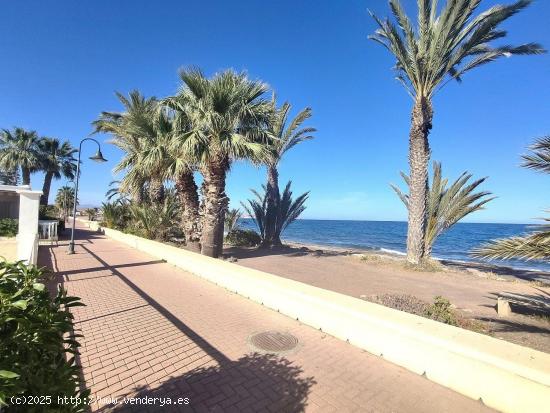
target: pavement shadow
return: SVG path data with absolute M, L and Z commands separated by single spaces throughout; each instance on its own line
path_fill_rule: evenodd
M 154 411 L 171 412 L 192 411 L 225 412 L 261 411 L 292 412 L 300 412 L 305 410 L 310 389 L 315 384 L 314 377 L 303 377 L 303 370 L 284 357 L 271 354 L 249 353 L 237 360 L 232 360 L 198 333 L 143 290 L 118 269 L 128 265 L 111 265 L 107 262 L 84 242 L 79 242 L 79 248 L 94 258 L 97 262 L 93 269 L 101 269 L 116 276 L 143 300 L 136 308 L 122 308 L 120 312 L 152 307 L 166 320 L 192 341 L 189 351 L 189 370 L 171 377 L 160 378 L 155 381 L 147 380 L 148 386 L 133 388 L 129 387 L 120 394 L 125 394 L 137 403 L 98 406 L 100 411 L 150 412 Z M 55 250 L 44 249 L 41 256 L 41 264 L 55 269 Z M 174 402 L 187 397 L 190 404 L 166 405 L 160 406 L 161 400 Z M 62 285 L 67 281 L 61 272 L 56 277 L 56 282 Z M 197 360 L 195 356 L 202 351 L 208 356 Z M 152 341 L 158 333 L 153 329 L 150 334 Z M 79 326 L 98 317 L 86 320 L 79 320 Z M 160 346 L 152 351 L 161 353 L 165 350 Z M 159 398 L 156 404 L 149 404 L 153 397 Z M 90 231 L 83 231 L 82 238 L 86 239 Z M 146 265 L 157 262 L 144 262 L 136 265 Z M 143 328 L 147 331 L 149 324 L 143 324 Z M 81 361 L 77 354 L 77 364 L 81 365 Z M 108 375 L 114 374 L 114 370 L 104 373 Z M 158 372 L 154 366 L 151 374 Z M 101 316 L 113 316 L 117 312 Z M 174 363 L 183 361 L 174 358 Z M 158 365 L 159 373 L 162 366 Z
M 305 412 L 309 391 L 316 382 L 312 377 L 303 377 L 303 370 L 285 358 L 270 354 L 250 353 L 235 361 L 227 361 L 216 366 L 199 367 L 179 376 L 171 378 L 158 385 L 137 388 L 125 397 L 137 404 L 130 406 L 126 404 L 119 404 L 115 406 L 105 406 L 101 411 L 129 412 L 146 411 L 179 412 L 183 411 L 206 412 L 242 412 L 246 411 L 295 412 Z M 159 398 L 153 406 L 151 398 Z M 168 404 L 167 400 L 179 404 Z

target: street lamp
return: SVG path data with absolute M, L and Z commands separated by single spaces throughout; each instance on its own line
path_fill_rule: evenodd
M 68 254 L 75 254 L 74 245 L 74 236 L 76 216 L 76 208 L 78 196 L 79 181 L 80 173 L 80 169 L 81 155 L 82 145 L 84 141 L 90 140 L 96 143 L 98 147 L 97 151 L 94 155 L 88 158 L 96 162 L 102 163 L 107 161 L 103 156 L 101 151 L 101 147 L 100 143 L 96 140 L 88 137 L 81 140 L 79 147 L 78 156 L 78 160 L 76 174 L 75 192 L 74 196 L 73 211 L 73 221 L 71 231 L 71 240 L 69 246 Z

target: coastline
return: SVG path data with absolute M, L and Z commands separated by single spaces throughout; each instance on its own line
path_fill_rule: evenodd
M 475 275 L 491 277 L 501 281 L 513 281 L 536 282 L 550 286 L 550 272 L 536 269 L 516 268 L 505 265 L 485 262 L 458 260 L 432 257 L 433 260 L 439 263 L 443 266 L 442 270 L 453 271 L 465 271 Z M 368 248 L 351 248 L 295 241 L 283 239 L 282 241 L 284 245 L 292 248 L 306 248 L 312 252 L 325 252 L 344 255 L 359 256 L 367 255 L 380 257 L 393 260 L 397 262 L 405 263 L 406 254 L 402 252 L 381 248 L 380 249 Z

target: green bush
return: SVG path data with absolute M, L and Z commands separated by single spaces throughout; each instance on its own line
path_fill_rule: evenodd
M 5 237 L 14 237 L 17 235 L 18 231 L 18 220 L 10 218 L 2 218 L 4 219 L 0 219 L 0 236 Z
M 225 239 L 226 243 L 234 246 L 243 247 L 252 247 L 256 246 L 260 244 L 262 240 L 259 234 L 253 230 L 243 230 L 237 229 L 228 233 Z
M 89 391 L 80 392 L 79 366 L 74 362 L 79 345 L 76 339 L 80 336 L 73 334 L 72 317 L 68 308 L 83 305 L 78 297 L 68 297 L 66 291 L 60 288 L 55 297 L 51 297 L 42 281 L 44 277 L 44 271 L 33 266 L 26 266 L 23 262 L 11 263 L 0 261 L 0 407 L 4 406 L 6 412 L 79 412 L 85 410 L 83 405 L 57 404 L 58 397 L 73 397 L 88 398 Z M 32 406 L 28 404 L 20 405 L 10 405 L 11 396 L 51 396 L 51 402 L 44 405 Z
M 108 228 L 121 230 L 125 229 L 130 218 L 130 214 L 129 207 L 127 203 L 120 202 L 106 202 L 102 203 L 102 211 L 103 219 L 101 225 Z
M 168 239 L 172 228 L 176 226 L 179 210 L 179 205 L 173 197 L 167 197 L 162 204 L 141 205 L 135 204 L 130 204 L 131 221 L 127 228 L 127 231 L 142 237 L 155 240 L 164 240 Z
M 426 311 L 426 316 L 436 321 L 455 326 L 458 326 L 458 320 L 449 300 L 441 296 L 435 296 L 434 301 Z
M 56 206 L 54 205 L 41 205 L 39 208 L 39 219 L 44 220 L 55 220 L 59 218 L 59 212 Z

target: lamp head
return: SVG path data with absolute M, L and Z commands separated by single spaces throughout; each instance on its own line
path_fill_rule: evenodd
M 98 149 L 98 151 L 93 156 L 88 159 L 90 159 L 98 163 L 107 162 L 107 159 L 104 158 L 102 153 L 100 149 Z

